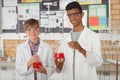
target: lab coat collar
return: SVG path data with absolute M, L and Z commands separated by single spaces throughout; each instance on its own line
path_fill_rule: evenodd
M 82 31 L 80 36 L 78 40 L 80 40 L 84 33 L 87 33 L 85 32 L 89 29 L 86 27 L 84 27 L 83 31 Z M 73 31 L 73 28 L 70 32 L 70 36 Z M 72 36 L 71 39 L 72 41 Z
M 40 41 L 39 49 L 41 47 L 42 47 L 46 46 L 42 44 L 44 44 L 43 40 L 39 39 Z M 28 38 L 25 42 L 24 47 L 28 47 L 29 45 L 28 41 L 29 42 Z

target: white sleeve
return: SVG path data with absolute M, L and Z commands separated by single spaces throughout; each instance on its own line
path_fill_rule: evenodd
M 95 36 L 90 44 L 91 46 L 91 50 L 90 51 L 86 51 L 86 59 L 89 64 L 96 66 L 100 66 L 101 65 L 103 61 L 101 52 L 101 48 L 100 41 L 98 36 Z
M 49 77 L 53 74 L 54 70 L 54 65 L 53 52 L 51 47 L 48 47 L 47 56 L 48 56 L 47 59 L 47 66 L 45 67 L 47 71 L 47 76 Z
M 25 59 L 25 56 L 23 52 L 23 48 L 20 46 L 18 46 L 17 49 L 16 56 L 16 60 L 15 64 L 16 68 L 16 72 L 21 75 L 27 75 L 33 72 L 32 66 L 28 71 L 27 68 L 27 63 Z

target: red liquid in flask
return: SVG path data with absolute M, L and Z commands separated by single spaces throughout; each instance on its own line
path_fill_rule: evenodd
M 41 62 L 40 61 L 36 61 L 38 62 L 33 63 L 33 67 L 34 69 L 39 68 L 43 66 Z
M 57 59 L 64 59 L 64 53 L 60 52 L 61 53 L 54 53 L 54 58 Z

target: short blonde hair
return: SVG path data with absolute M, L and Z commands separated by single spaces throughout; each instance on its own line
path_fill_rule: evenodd
M 24 29 L 33 28 L 34 28 L 35 25 L 37 29 L 38 27 L 39 29 L 39 24 L 38 20 L 32 18 L 27 20 L 26 20 L 24 24 Z

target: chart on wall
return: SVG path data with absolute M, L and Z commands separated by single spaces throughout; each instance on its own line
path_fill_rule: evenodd
M 21 0 L 19 1 L 23 3 L 28 2 L 41 2 L 43 0 Z
M 42 0 L 41 6 L 41 10 L 45 11 L 44 10 L 50 11 L 48 10 L 59 10 L 59 1 L 61 0 Z
M 38 20 L 40 24 L 41 30 L 44 34 L 44 32 L 56 33 L 61 31 L 62 29 L 63 31 L 63 32 L 67 33 L 71 31 L 72 27 L 71 23 L 69 21 L 66 10 L 65 9 L 66 5 L 70 2 L 74 1 L 78 1 L 81 5 L 84 13 L 83 21 L 83 25 L 96 32 L 98 32 L 99 29 L 103 29 L 107 27 L 108 27 L 109 15 L 109 0 L 18 0 L 14 2 L 14 0 L 2 0 L 3 7 L 3 12 L 2 12 L 4 16 L 2 16 L 3 20 L 4 20 L 2 25 L 3 28 L 3 32 L 17 32 L 15 31 L 22 33 L 24 32 L 23 25 L 25 21 L 26 20 L 30 18 L 34 18 Z M 10 7 L 14 7 L 15 14 L 14 15 L 12 14 L 14 13 L 10 14 L 11 17 L 11 14 L 14 17 L 10 18 L 12 22 L 14 20 L 15 16 L 17 16 L 15 21 L 8 24 L 5 24 L 5 22 L 9 22 L 6 17 L 5 14 L 7 14 L 10 12 L 6 13 L 5 11 L 7 11 L 7 9 L 6 9 L 7 7 L 9 12 Z M 9 25 L 11 26 L 8 26 Z
M 38 20 L 39 20 L 39 11 L 40 13 L 39 4 L 37 3 L 31 3 L 27 4 L 18 4 L 18 20 L 26 20 L 30 18 L 34 18 Z
M 2 29 L 7 30 L 12 29 L 10 30 L 15 30 L 17 25 L 17 18 L 16 7 L 3 7 L 2 10 Z
M 63 14 L 62 11 L 50 11 L 48 16 L 48 12 L 46 11 L 41 11 L 41 27 L 45 27 L 54 28 L 59 27 L 63 27 L 63 23 L 62 20 L 63 22 L 62 18 Z M 54 24 L 53 25 L 53 23 L 54 23 Z
M 107 16 L 106 12 L 107 14 L 106 9 L 106 5 L 89 5 L 89 28 L 92 30 L 96 30 L 105 29 L 107 26 Z
M 18 0 L 3 0 L 3 6 L 13 6 L 11 7 L 16 6 L 17 6 Z
M 60 11 L 61 10 L 65 10 L 66 5 L 71 2 L 73 1 L 77 1 L 75 0 L 59 0 Z
M 23 3 L 19 4 L 18 5 L 17 9 L 18 7 L 18 32 L 24 32 L 24 28 L 23 27 L 24 21 L 30 18 L 33 18 L 39 20 L 40 17 L 39 16 L 40 9 L 39 8 L 39 3 L 33 3 L 25 4 L 27 3 L 21 4 Z
M 81 5 L 85 5 L 92 4 L 101 4 L 102 2 L 102 0 L 77 0 Z

